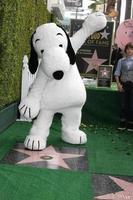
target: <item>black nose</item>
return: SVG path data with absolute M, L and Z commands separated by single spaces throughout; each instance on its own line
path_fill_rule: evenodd
M 61 80 L 64 74 L 64 72 L 62 71 L 55 71 L 53 74 L 54 79 L 59 80 Z
M 41 50 L 41 54 L 43 54 L 44 50 Z

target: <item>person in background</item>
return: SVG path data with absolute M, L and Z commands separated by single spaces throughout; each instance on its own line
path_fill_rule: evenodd
M 117 65 L 119 59 L 123 58 L 123 51 L 116 45 L 118 44 L 114 44 L 114 45 L 111 56 L 111 65 L 113 65 L 113 76 L 112 77 L 114 82 L 115 80 L 115 78 L 114 73 L 116 69 Z
M 121 106 L 121 114 L 120 118 L 121 118 L 120 124 L 118 128 L 119 130 L 123 130 L 127 129 L 129 131 L 133 131 L 133 43 L 127 43 L 124 50 L 125 56 L 119 60 L 114 74 L 115 76 L 116 81 L 118 90 L 120 92 L 121 96 L 121 101 L 122 99 Z

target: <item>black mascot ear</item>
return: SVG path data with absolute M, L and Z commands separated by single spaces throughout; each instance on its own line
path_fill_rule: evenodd
M 35 74 L 36 70 L 37 72 L 38 62 L 38 58 L 37 53 L 36 53 L 34 48 L 33 45 L 33 37 L 35 33 L 36 32 L 34 32 L 31 37 L 31 41 L 30 42 L 31 48 L 29 62 L 29 69 L 32 74 Z
M 61 28 L 63 27 L 56 25 L 59 27 L 65 32 L 67 38 L 68 44 L 66 52 L 68 55 L 70 60 L 70 64 L 72 64 L 73 65 L 76 61 L 76 56 L 71 44 L 70 40 L 68 35 L 64 29 L 65 28 Z

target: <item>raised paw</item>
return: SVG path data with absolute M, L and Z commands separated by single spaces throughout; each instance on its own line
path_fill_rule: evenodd
M 43 138 L 39 136 L 34 136 L 28 135 L 25 140 L 24 143 L 24 144 L 27 149 L 34 150 L 41 150 L 45 148 L 46 146 L 46 140 Z
M 95 32 L 101 30 L 105 27 L 107 22 L 106 18 L 104 14 L 100 12 L 94 12 L 96 13 L 89 14 L 87 18 L 85 20 L 83 24 L 83 26 L 86 30 L 87 31 L 94 33 Z
M 79 130 L 74 132 L 68 132 L 70 133 L 63 131 L 62 136 L 62 140 L 68 143 L 75 144 L 83 144 L 87 142 L 87 138 L 85 133 L 83 131 Z
M 26 98 L 20 103 L 19 108 L 20 114 L 26 118 L 27 119 L 31 119 L 35 118 L 38 114 L 40 109 L 40 105 L 39 101 L 35 100 L 37 99 L 26 97 L 28 98 Z

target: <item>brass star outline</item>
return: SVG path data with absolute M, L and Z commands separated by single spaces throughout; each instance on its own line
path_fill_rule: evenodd
M 67 169 L 71 169 L 70 168 L 64 160 L 64 159 L 69 158 L 75 158 L 84 156 L 85 155 L 74 154 L 62 153 L 56 151 L 53 146 L 48 146 L 48 147 L 41 151 L 33 151 L 25 149 L 13 149 L 16 151 L 27 155 L 30 156 L 16 163 L 17 164 L 22 164 L 33 163 L 41 161 L 46 161 L 49 169 L 50 168 L 52 167 L 50 166 L 59 166 Z

